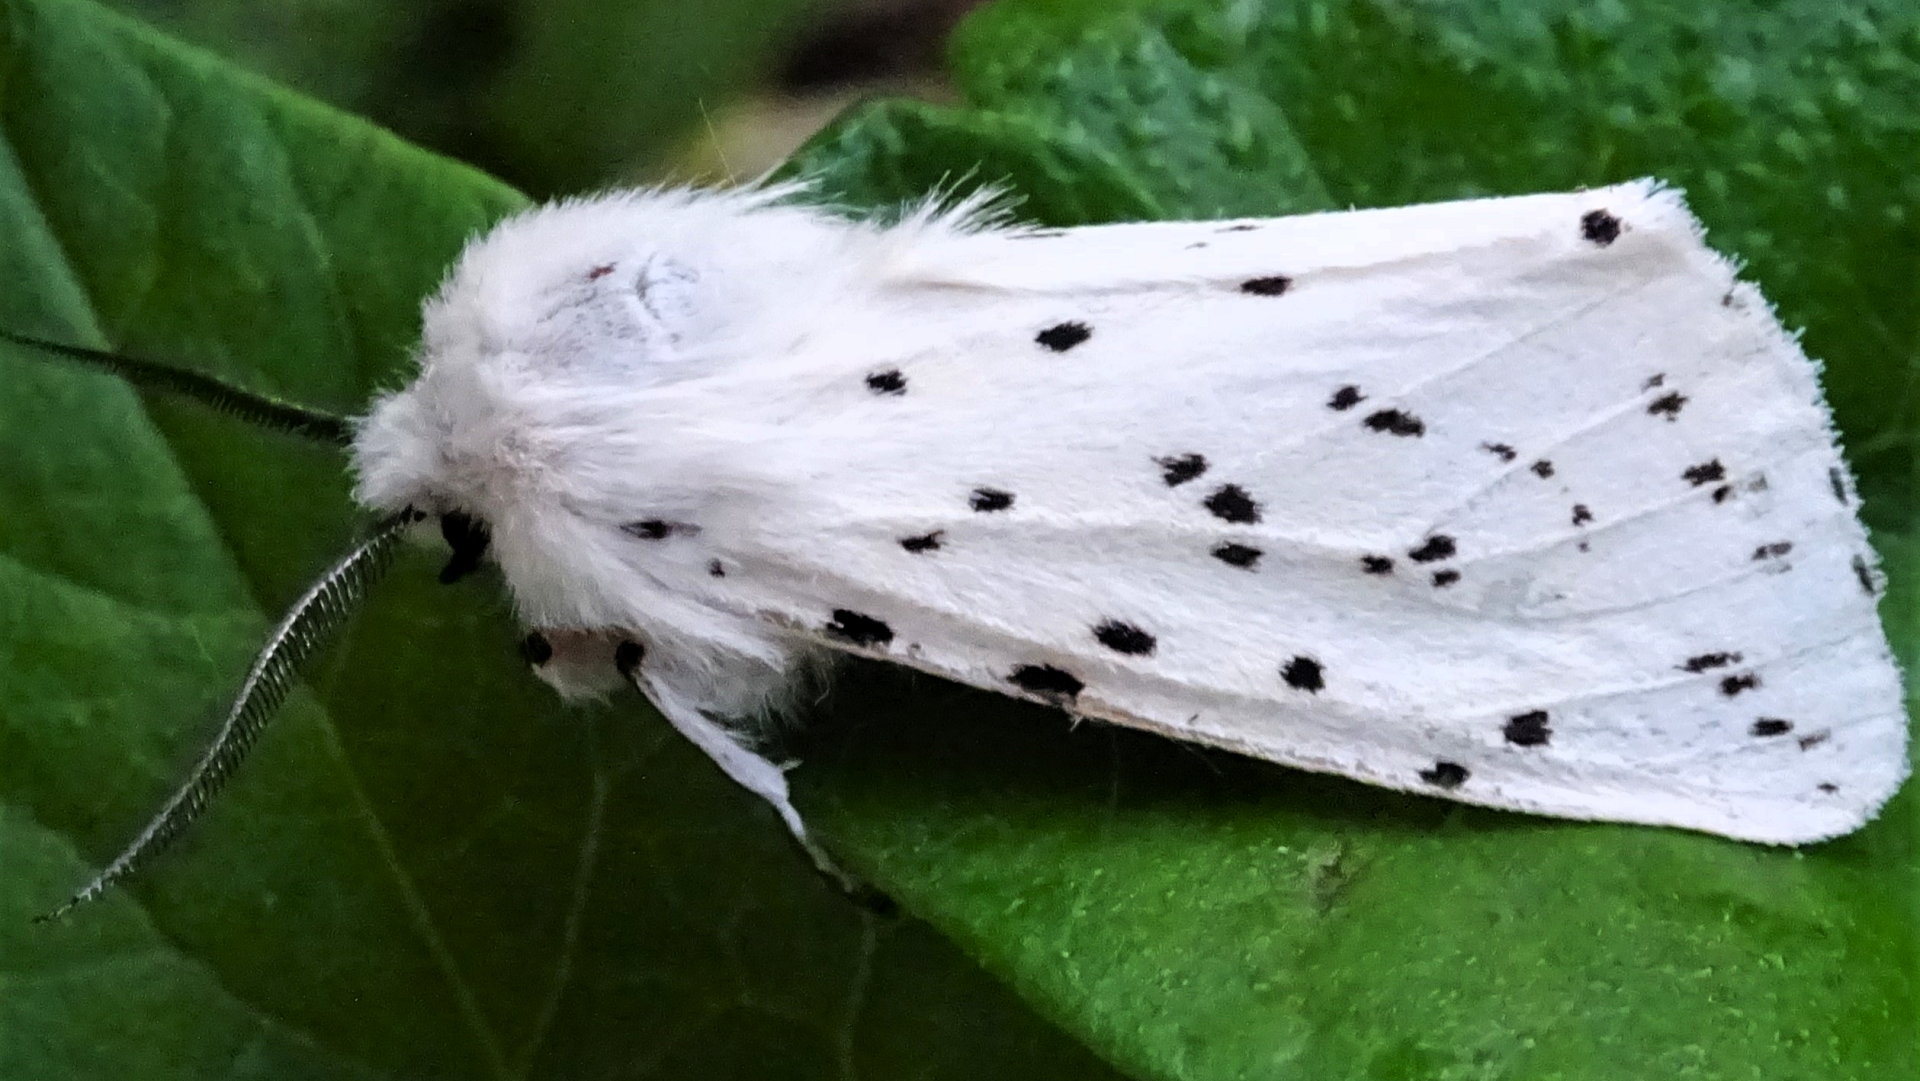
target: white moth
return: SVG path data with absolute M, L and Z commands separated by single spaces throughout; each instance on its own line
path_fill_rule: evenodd
M 532 210 L 472 243 L 426 310 L 418 377 L 355 424 L 358 499 L 393 519 L 439 517 L 460 569 L 491 557 L 513 592 L 539 673 L 568 694 L 635 682 L 669 720 L 807 840 L 780 767 L 755 751 L 755 730 L 814 658 L 857 652 L 1108 721 L 1392 788 L 1550 816 L 1678 826 L 1760 842 L 1801 843 L 1846 833 L 1872 817 L 1908 771 L 1901 680 L 1875 612 L 1879 577 L 1811 364 L 1752 287 L 1708 247 L 1677 193 L 1643 181 L 1606 189 L 1267 220 L 1136 224 L 1044 231 L 992 227 L 972 204 L 883 227 L 785 203 L 778 192 L 616 194 Z

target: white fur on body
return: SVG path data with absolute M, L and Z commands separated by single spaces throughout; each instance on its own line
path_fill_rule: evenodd
M 777 768 L 712 745 L 715 719 L 750 720 L 776 708 L 794 670 L 822 646 L 888 658 L 971 684 L 1279 762 L 1486 805 L 1568 817 L 1675 825 L 1765 842 L 1798 843 L 1849 832 L 1873 815 L 1907 773 L 1901 683 L 1876 615 L 1877 573 L 1811 365 L 1752 288 L 1707 248 L 1677 195 L 1645 182 L 1586 192 L 1244 222 L 1158 223 L 1028 233 L 979 227 L 967 213 L 916 215 L 893 227 L 844 220 L 758 194 L 629 193 L 544 208 L 511 220 L 470 246 L 427 311 L 419 379 L 372 410 L 355 444 L 360 498 L 374 508 L 464 512 L 481 520 L 527 624 L 645 645 L 639 681 L 663 712 L 800 829 Z M 603 680 L 562 657 L 542 672 L 566 689 Z

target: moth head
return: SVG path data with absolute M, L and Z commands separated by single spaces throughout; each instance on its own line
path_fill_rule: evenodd
M 713 256 L 713 231 L 727 228 L 731 218 L 686 218 L 687 202 L 671 194 L 653 193 L 647 197 L 558 204 L 509 219 L 469 244 L 424 312 L 413 382 L 380 398 L 356 426 L 352 447 L 358 501 L 385 514 L 411 505 L 452 524 L 443 531 L 458 554 L 471 523 L 503 540 L 518 521 L 552 517 L 579 465 L 580 432 L 608 430 L 613 393 L 658 385 L 682 377 L 689 357 L 725 338 L 733 272 Z

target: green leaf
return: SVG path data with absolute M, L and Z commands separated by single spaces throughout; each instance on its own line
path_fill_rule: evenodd
M 1913 785 L 1859 834 L 1800 852 L 1668 831 L 1541 820 L 1396 795 L 1089 725 L 1068 728 L 1055 713 L 867 670 L 845 696 L 831 752 L 801 774 L 803 801 L 865 869 L 1093 1047 L 1142 1077 L 1344 1079 L 1887 1078 L 1917 1075 L 1915 819 Z M 1052 225 L 1131 217 L 1145 204 L 1164 216 L 1204 217 L 1573 188 L 1653 173 L 1685 188 L 1721 249 L 1738 254 L 1826 367 L 1826 379 L 1894 586 L 1882 609 L 1901 656 L 1915 658 L 1914 396 L 1920 201 L 1920 14 L 1908 5 L 1794 0 L 1765 7 L 1624 0 L 1609 3 L 1144 2 L 1008 0 L 964 25 L 954 52 L 969 109 L 885 105 L 852 116 L 813 141 L 793 167 L 863 201 L 911 196 L 897 181 L 960 173 L 959 132 L 995 131 L 980 182 L 1011 181 L 1026 216 Z M 1063 169 L 1026 166 L 1069 154 L 1098 165 L 1098 192 L 1126 177 L 1126 198 L 1100 203 Z M 941 139 L 897 137 L 916 126 Z
M 481 166 L 537 194 L 598 187 L 637 168 L 657 168 L 663 156 L 713 109 L 765 74 L 824 6 L 819 0 L 464 0 L 404 3 L 368 0 L 108 0 L 116 6 L 338 107 L 359 113 L 425 146 Z
M 0 356 L 0 672 L 0 947 L 0 1076 L 323 1076 L 1097 1075 L 1098 1068 L 992 997 L 922 934 L 858 920 L 801 873 L 774 825 L 636 709 L 566 717 L 507 661 L 513 634 L 484 584 L 443 595 L 422 563 L 402 569 L 183 852 L 86 924 L 18 926 L 117 847 L 183 769 L 266 620 L 343 541 L 349 522 L 336 461 L 87 376 Z M 1412 1079 L 1895 1078 L 1916 1073 L 1914 796 L 1905 793 L 1866 831 L 1796 853 L 1665 831 L 1553 822 L 1405 797 L 1191 749 L 870 666 L 853 672 L 799 788 L 836 846 L 1102 1055 L 1140 1076 Z M 1675 181 L 1821 356 L 1894 585 L 1883 610 L 1903 656 L 1912 657 L 1919 542 L 1912 533 L 1916 102 L 1920 17 L 1896 6 L 1788 0 L 1765 9 L 1669 4 L 1054 1 L 1002 5 L 967 25 L 955 53 L 971 106 L 875 105 L 821 136 L 795 166 L 850 202 L 894 204 L 939 183 L 1010 181 L 1028 217 L 1050 222 L 1259 213 L 1595 184 L 1651 171 Z M 6 325 L 195 359 L 290 397 L 349 409 L 399 370 L 418 301 L 461 237 L 515 202 L 484 181 L 71 5 L 5 0 L 0 227 Z
M 133 835 L 205 743 L 269 622 L 343 546 L 357 526 L 339 457 L 9 346 L 0 354 L 0 840 L 0 1078 L 436 1078 L 1112 1076 L 1092 1055 L 1043 1024 L 921 924 L 865 917 L 814 878 L 772 817 L 636 702 L 569 711 L 526 674 L 497 581 L 438 587 L 431 553 L 405 558 L 206 818 L 149 875 L 54 926 L 31 925 Z M 465 238 L 523 203 L 503 186 L 77 1 L 0 0 L 0 324 L 11 330 L 191 363 L 294 400 L 345 412 L 401 378 L 424 298 Z

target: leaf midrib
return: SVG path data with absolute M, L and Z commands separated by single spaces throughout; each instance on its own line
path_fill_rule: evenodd
M 390 833 L 376 812 L 342 742 L 332 710 L 321 695 L 305 685 L 306 696 L 313 698 L 318 727 L 330 756 L 334 759 L 368 836 L 394 880 L 415 931 L 454 996 L 461 1015 L 491 1076 L 502 1081 L 513 1081 L 516 1077 L 473 989 L 458 966 L 412 875 L 404 868 Z M 84 319 L 83 336 L 97 342 L 106 342 L 98 303 L 82 280 L 67 243 L 47 213 L 41 183 L 17 149 L 7 118 L 0 114 L 0 149 L 12 158 L 42 232 L 58 253 L 59 264 L 44 267 L 47 276 L 59 275 L 83 308 L 72 315 Z M 169 466 L 191 494 L 193 506 L 213 534 L 221 538 L 220 553 L 252 602 L 250 613 L 259 628 L 269 625 L 259 583 L 248 573 L 232 547 L 225 524 L 212 512 L 199 478 L 187 468 L 166 427 L 155 420 L 144 396 L 135 394 L 142 419 L 166 448 Z M 138 890 L 127 890 L 132 902 L 144 913 L 147 923 L 182 957 L 209 970 L 223 989 L 251 1010 L 340 1053 L 330 1042 L 251 1000 L 239 996 L 220 976 L 216 965 L 196 957 L 186 943 L 169 932 Z M 58 572 L 42 571 L 80 588 L 101 592 Z M 79 855 L 79 837 L 66 836 Z M 315 229 L 308 234 L 320 248 L 320 234 Z M 81 856 L 83 865 L 97 866 L 90 857 Z M 311 215 L 302 207 L 303 220 L 311 224 Z M 284 156 L 277 162 L 286 173 Z M 289 182 L 289 191 L 300 190 Z

